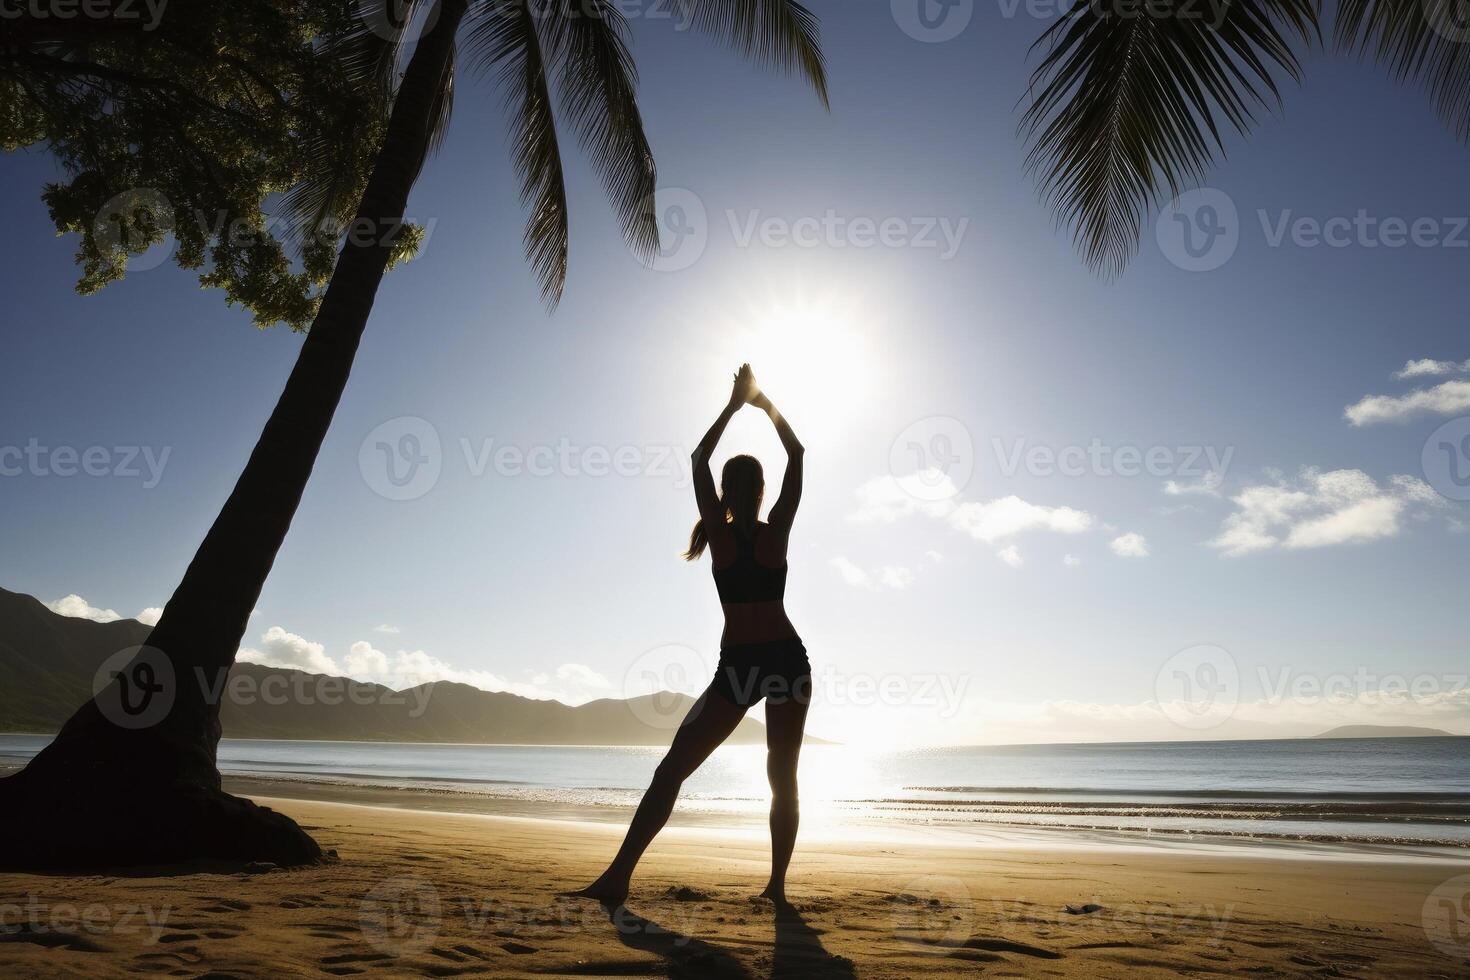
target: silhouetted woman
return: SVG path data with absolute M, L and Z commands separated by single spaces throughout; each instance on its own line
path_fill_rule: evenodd
M 693 562 L 708 548 L 712 552 L 713 574 L 725 616 L 719 664 L 713 682 L 688 712 L 638 808 L 618 854 L 598 880 L 578 894 L 618 905 L 627 897 L 631 875 L 644 852 L 670 816 L 682 784 L 734 730 L 752 705 L 765 698 L 771 808 L 772 870 L 763 895 L 784 904 L 785 878 L 798 830 L 797 766 L 811 691 L 811 672 L 805 649 L 784 609 L 788 540 L 802 490 L 803 448 L 787 422 L 758 388 L 748 363 L 737 373 L 731 398 L 693 454 L 694 487 L 700 518 L 693 529 L 685 558 Z M 760 461 L 748 455 L 734 456 L 724 467 L 718 495 L 708 463 L 731 417 L 747 403 L 764 411 L 775 425 L 788 459 L 780 494 L 764 524 L 758 518 L 765 489 Z

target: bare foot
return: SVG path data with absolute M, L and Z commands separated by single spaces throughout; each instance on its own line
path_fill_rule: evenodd
M 759 897 L 765 898 L 771 901 L 778 906 L 789 905 L 784 889 L 784 885 L 777 885 L 769 882 L 765 889 L 761 892 Z
M 566 893 L 570 897 L 590 898 L 598 901 L 605 906 L 612 907 L 619 907 L 625 903 L 629 889 L 626 882 L 614 882 L 600 878 L 595 882 L 583 889 Z

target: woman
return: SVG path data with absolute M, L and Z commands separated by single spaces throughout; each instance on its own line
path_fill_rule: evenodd
M 730 399 L 693 454 L 694 487 L 700 518 L 693 528 L 685 558 L 693 562 L 708 548 L 712 552 L 713 574 L 726 619 L 715 679 L 687 714 L 640 804 L 617 856 L 598 880 L 577 894 L 617 906 L 627 898 L 631 875 L 643 853 L 669 818 L 682 784 L 734 730 L 751 706 L 765 698 L 771 807 L 772 869 L 763 895 L 778 903 L 785 903 L 785 878 L 798 830 L 797 766 L 811 690 L 810 666 L 803 645 L 783 608 L 789 535 L 802 490 L 803 448 L 786 421 L 759 389 L 748 364 L 737 373 Z M 765 524 L 757 520 L 765 487 L 760 462 L 748 455 L 734 456 L 724 467 L 718 495 L 708 463 L 731 417 L 747 403 L 764 411 L 775 425 L 788 459 L 781 492 Z

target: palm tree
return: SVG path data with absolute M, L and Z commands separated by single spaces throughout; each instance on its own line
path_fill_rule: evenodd
M 1073 231 L 1074 242 L 1090 266 L 1110 276 L 1120 273 L 1136 251 L 1149 210 L 1204 179 L 1222 146 L 1222 128 L 1248 133 L 1258 113 L 1281 103 L 1278 77 L 1301 80 L 1302 66 L 1296 49 L 1322 38 L 1319 0 L 1093 0 L 1076 5 L 1035 43 L 1046 52 L 1033 73 L 1021 129 L 1030 146 L 1026 166 L 1038 175 L 1044 200 Z M 1470 26 L 1460 11 L 1462 0 L 1341 0 L 1333 34 L 1339 52 L 1372 54 L 1398 79 L 1423 84 L 1446 124 L 1462 142 L 1470 138 Z
M 425 24 L 396 87 L 386 134 L 356 212 L 355 226 L 376 232 L 347 238 L 289 380 L 240 477 L 141 652 L 93 699 L 76 711 L 53 742 L 19 774 L 0 782 L 0 837 L 8 847 L 2 862 L 13 867 L 82 867 L 213 858 L 295 864 L 320 858 L 319 846 L 289 818 L 223 792 L 215 758 L 220 731 L 216 687 L 233 663 L 246 623 L 285 536 L 349 376 L 408 198 L 423 164 L 444 133 L 455 89 L 456 55 L 462 43 L 474 63 L 492 70 L 509 95 L 515 165 L 529 212 L 524 245 L 548 303 L 555 305 L 566 276 L 568 241 L 567 206 L 554 98 L 598 172 L 633 250 L 647 256 L 657 248 L 658 234 L 652 208 L 656 171 L 635 100 L 636 74 L 626 43 L 627 25 L 613 0 L 478 0 L 473 11 L 466 0 L 365 0 L 356 29 L 333 42 L 353 69 L 390 86 L 409 25 Z M 695 25 L 764 65 L 802 75 L 826 104 L 826 82 L 815 17 L 795 0 L 686 0 Z M 107 706 L 128 702 L 128 681 L 169 700 L 162 720 L 137 728 Z M 293 192 L 288 205 L 300 216 L 330 217 L 342 192 L 327 180 Z

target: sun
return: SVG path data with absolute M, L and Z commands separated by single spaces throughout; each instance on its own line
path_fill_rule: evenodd
M 841 426 L 868 394 L 872 383 L 872 365 L 865 326 L 857 306 L 828 299 L 798 299 L 769 303 L 751 311 L 731 328 L 731 351 L 736 362 L 748 361 L 752 366 L 759 384 L 795 423 L 828 432 Z

